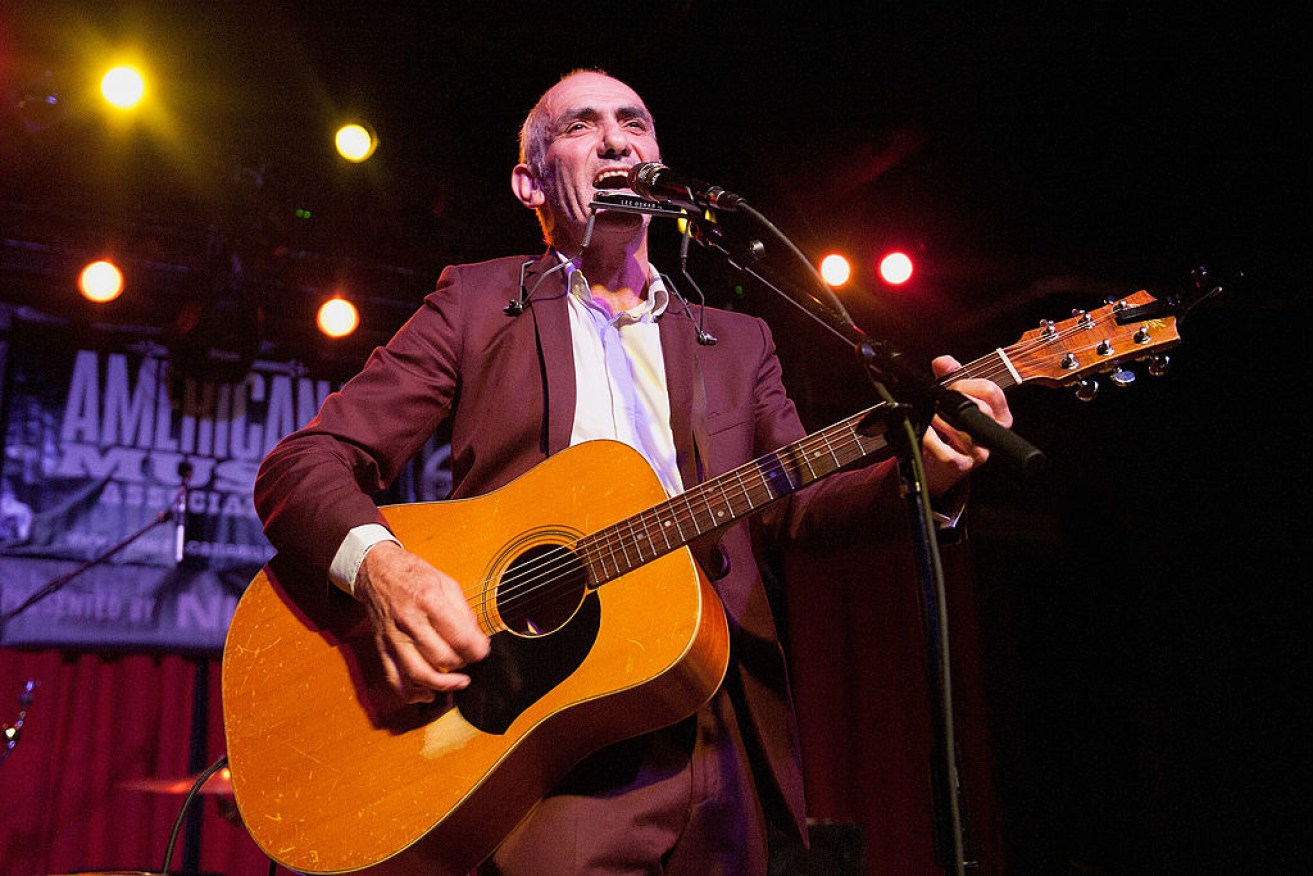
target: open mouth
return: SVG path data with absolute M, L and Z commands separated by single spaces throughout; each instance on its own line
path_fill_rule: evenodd
M 620 168 L 614 168 L 601 171 L 594 179 L 594 187 L 600 190 L 607 190 L 620 189 L 629 187 L 628 173 L 626 169 Z

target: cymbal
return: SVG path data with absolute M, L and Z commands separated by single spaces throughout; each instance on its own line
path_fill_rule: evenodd
M 198 773 L 192 776 L 173 779 L 147 777 L 121 781 L 116 785 L 120 789 L 164 794 L 183 795 L 189 792 L 201 774 Z M 232 796 L 233 792 L 230 771 L 225 767 L 209 777 L 199 791 L 199 794 Z

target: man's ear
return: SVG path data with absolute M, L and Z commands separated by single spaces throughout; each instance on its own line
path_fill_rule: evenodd
M 513 167 L 511 182 L 512 191 L 520 202 L 531 209 L 537 209 L 545 203 L 545 197 L 536 175 L 527 164 L 521 163 Z

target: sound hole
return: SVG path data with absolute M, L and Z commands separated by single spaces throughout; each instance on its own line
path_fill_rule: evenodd
M 497 590 L 497 605 L 500 616 L 508 629 L 520 635 L 535 636 L 554 632 L 566 624 L 579 608 L 586 594 L 587 573 L 583 564 L 570 548 L 560 545 L 539 545 L 524 552 L 507 568 Z

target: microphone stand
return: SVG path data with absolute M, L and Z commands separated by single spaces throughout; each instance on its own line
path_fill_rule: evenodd
M 100 554 L 84 562 L 69 572 L 51 579 L 32 593 L 18 606 L 0 615 L 0 644 L 8 623 L 23 613 L 33 605 L 59 591 L 75 578 L 92 568 L 103 563 L 129 546 L 155 527 L 171 522 L 177 522 L 184 519 L 188 494 L 188 482 L 191 472 L 191 464 L 184 462 L 179 465 L 180 486 L 177 493 L 167 508 L 160 510 L 150 522 Z M 181 563 L 182 557 L 181 537 L 175 539 L 175 563 Z M 177 532 L 183 532 L 180 525 Z
M 967 847 L 966 816 L 959 770 L 950 665 L 947 604 L 941 558 L 920 450 L 920 436 L 935 414 L 1028 475 L 1040 469 L 1044 460 L 1039 450 L 982 412 L 971 399 L 909 368 L 903 355 L 886 343 L 873 340 L 857 327 L 839 300 L 799 249 L 765 217 L 741 200 L 734 209 L 755 219 L 804 264 L 827 300 L 797 288 L 786 290 L 764 277 L 749 264 L 760 259 L 765 249 L 759 241 L 752 241 L 741 255 L 730 251 L 714 223 L 710 232 L 690 221 L 684 233 L 727 256 L 730 264 L 761 282 L 852 347 L 884 403 L 858 427 L 866 434 L 883 434 L 897 458 L 913 534 L 924 619 L 934 743 L 931 765 L 936 857 L 940 866 L 960 874 L 977 865 Z

